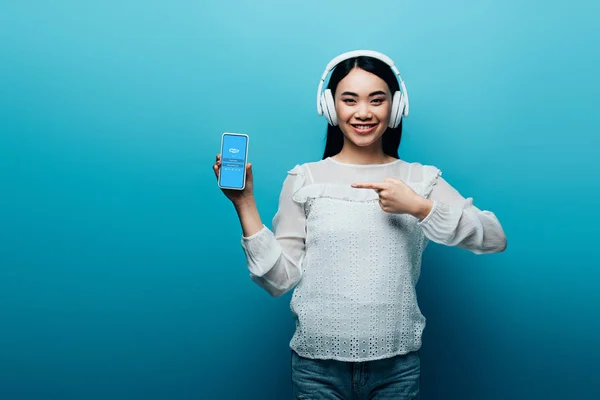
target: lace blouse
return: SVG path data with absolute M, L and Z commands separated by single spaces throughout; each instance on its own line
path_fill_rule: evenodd
M 273 296 L 279 296 L 294 288 L 290 306 L 297 327 L 290 343 L 291 348 L 303 357 L 349 361 L 365 361 L 390 357 L 420 349 L 425 322 L 416 298 L 416 286 L 420 273 L 422 253 L 429 241 L 451 246 L 458 246 L 478 254 L 504 251 L 507 239 L 498 220 L 492 212 L 478 209 L 471 198 L 465 198 L 442 178 L 439 168 L 398 160 L 385 164 L 358 165 L 341 163 L 331 158 L 295 166 L 287 175 L 280 194 L 278 211 L 273 219 L 273 231 L 266 227 L 250 237 L 242 237 L 241 243 L 246 255 L 251 279 Z M 401 179 L 418 194 L 432 200 L 434 205 L 428 216 L 421 221 L 411 215 L 386 213 L 380 208 L 376 190 L 353 188 L 349 185 L 358 182 L 380 182 L 389 177 Z

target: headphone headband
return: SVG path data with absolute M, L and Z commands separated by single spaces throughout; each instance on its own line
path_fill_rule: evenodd
M 334 69 L 339 63 L 352 58 L 362 56 L 368 56 L 379 60 L 385 63 L 390 67 L 397 77 L 399 82 L 401 91 L 405 99 L 407 110 L 408 108 L 408 94 L 403 79 L 402 79 L 398 70 L 393 61 L 387 56 L 378 52 L 370 50 L 354 50 L 339 55 L 328 63 L 321 77 L 318 88 L 317 95 L 317 109 L 319 117 L 324 113 L 321 104 L 321 96 L 324 82 L 328 73 Z

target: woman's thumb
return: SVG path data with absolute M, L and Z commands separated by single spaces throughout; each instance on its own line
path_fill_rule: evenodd
M 253 179 L 252 178 L 252 163 L 247 163 L 246 168 L 246 172 L 247 178 Z

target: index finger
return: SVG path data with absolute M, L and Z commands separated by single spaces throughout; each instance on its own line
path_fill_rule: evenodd
M 362 188 L 378 190 L 382 190 L 386 188 L 387 188 L 388 184 L 383 182 L 373 182 L 369 183 L 355 183 L 351 185 L 352 187 L 357 188 Z

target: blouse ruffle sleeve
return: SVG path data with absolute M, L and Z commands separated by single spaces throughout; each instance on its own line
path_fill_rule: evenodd
M 451 246 L 457 246 L 468 250 L 476 254 L 481 254 L 501 252 L 506 249 L 507 243 L 505 234 L 499 221 L 493 212 L 486 210 L 481 210 L 474 205 L 473 198 L 464 198 L 458 191 L 442 178 L 440 170 L 434 167 L 426 166 L 423 173 L 426 184 L 425 196 L 433 201 L 433 208 L 426 218 L 419 222 L 426 237 L 436 243 Z

